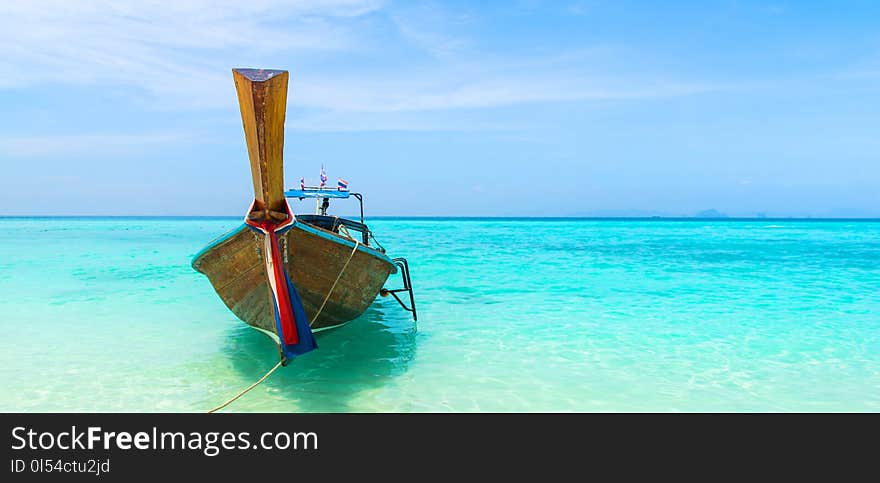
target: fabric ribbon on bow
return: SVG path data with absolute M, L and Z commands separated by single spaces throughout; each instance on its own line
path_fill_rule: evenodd
M 245 223 L 252 231 L 263 235 L 263 255 L 268 285 L 273 297 L 276 326 L 282 354 L 287 360 L 316 349 L 317 345 L 299 296 L 296 289 L 286 271 L 281 254 L 279 237 L 294 226 L 294 218 L 285 201 L 286 217 L 283 221 L 275 222 L 267 217 L 262 220 L 253 220 L 246 216 Z M 250 213 L 255 209 L 256 200 L 248 212 Z

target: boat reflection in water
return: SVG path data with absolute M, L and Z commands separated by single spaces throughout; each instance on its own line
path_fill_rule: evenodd
M 386 308 L 374 305 L 352 324 L 320 334 L 321 352 L 320 357 L 304 357 L 296 360 L 296 370 L 279 371 L 268 383 L 267 395 L 259 398 L 250 396 L 247 407 L 249 411 L 277 411 L 279 407 L 288 407 L 290 411 L 305 412 L 345 412 L 364 409 L 364 401 L 352 402 L 372 390 L 381 389 L 407 371 L 416 354 L 416 330 L 412 324 L 405 324 L 405 316 L 393 307 Z M 241 378 L 240 384 L 250 380 L 272 362 L 271 354 L 267 353 L 264 337 L 254 331 L 242 327 L 229 330 L 222 353 L 234 355 L 225 359 Z M 211 401 L 224 392 L 220 390 Z

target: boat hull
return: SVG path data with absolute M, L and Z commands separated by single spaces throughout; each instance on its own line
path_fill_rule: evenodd
M 358 317 L 372 304 L 390 274 L 397 272 L 394 263 L 382 253 L 359 243 L 355 251 L 355 242 L 331 232 L 297 221 L 292 228 L 279 237 L 282 251 L 286 253 L 284 264 L 300 298 L 313 330 L 322 330 L 338 326 Z M 274 308 L 262 253 L 262 236 L 243 226 L 217 240 L 197 254 L 192 263 L 194 269 L 206 275 L 225 305 L 242 321 L 277 338 Z

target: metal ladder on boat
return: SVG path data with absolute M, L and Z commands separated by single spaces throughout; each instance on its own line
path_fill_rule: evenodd
M 417 322 L 417 315 L 416 306 L 414 298 L 409 268 L 407 260 L 402 257 L 391 259 L 400 269 L 401 276 L 403 283 L 403 288 L 390 290 L 385 288 L 380 289 L 380 295 L 386 298 L 389 294 L 393 296 L 403 309 L 412 313 L 413 320 Z M 400 292 L 408 292 L 409 296 L 410 304 L 409 306 L 396 294 Z

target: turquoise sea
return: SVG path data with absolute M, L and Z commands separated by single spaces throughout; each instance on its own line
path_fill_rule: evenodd
M 366 314 L 345 327 L 318 335 L 319 350 L 301 357 L 229 407 L 227 411 L 336 412 L 629 411 L 880 411 L 880 221 L 700 220 L 675 221 L 623 220 L 373 219 L 370 225 L 391 256 L 406 256 L 411 264 L 420 318 L 417 326 L 392 300 L 380 298 Z M 270 341 L 235 318 L 215 295 L 207 279 L 190 268 L 190 258 L 213 238 L 241 223 L 238 218 L 0 218 L 0 352 L 0 411 L 205 411 L 238 392 L 274 365 L 278 354 Z

